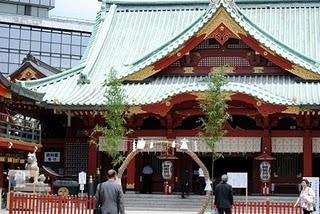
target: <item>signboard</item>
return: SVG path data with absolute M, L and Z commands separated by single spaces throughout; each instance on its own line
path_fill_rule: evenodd
M 171 161 L 164 161 L 162 164 L 162 175 L 163 179 L 169 179 L 167 180 L 171 179 L 172 175 L 172 171 L 173 165 Z
M 248 184 L 247 186 L 248 182 L 247 173 L 239 173 L 229 172 L 231 173 L 227 173 L 228 177 L 228 184 L 229 184 L 234 188 L 247 188 Z
M 271 166 L 270 162 L 266 161 L 264 161 L 260 163 L 260 178 L 262 182 L 269 182 L 271 177 Z
M 60 152 L 44 152 L 44 161 L 47 162 L 60 162 Z
M 84 184 L 80 184 L 80 190 L 83 191 L 84 189 Z
M 307 179 L 310 183 L 310 186 L 313 190 L 315 194 L 315 199 L 316 211 L 311 213 L 315 214 L 319 214 L 320 213 L 319 210 L 319 177 L 303 177 L 303 179 Z
M 83 185 L 86 184 L 86 179 L 87 181 L 86 177 L 86 173 L 82 171 L 82 172 L 79 173 L 79 182 L 80 186 L 82 183 Z

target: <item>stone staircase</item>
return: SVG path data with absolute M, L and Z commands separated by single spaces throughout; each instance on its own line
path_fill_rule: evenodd
M 197 213 L 203 202 L 205 196 L 193 195 L 188 196 L 183 200 L 180 195 L 176 194 L 169 195 L 159 194 L 137 194 L 133 192 L 127 192 L 125 195 L 125 206 L 126 210 L 157 211 L 179 211 L 192 212 Z M 280 197 L 275 196 L 269 197 L 251 196 L 247 199 L 250 201 L 263 201 L 268 200 L 282 202 L 294 202 L 296 199 L 296 197 Z M 245 196 L 234 196 L 235 201 L 245 201 Z
M 176 195 L 150 194 L 137 194 L 129 192 L 125 193 L 125 206 L 127 210 L 143 210 L 158 211 L 192 211 L 196 212 L 201 206 L 204 200 L 204 196 L 200 196 L 194 195 L 188 196 L 183 200 L 180 195 Z

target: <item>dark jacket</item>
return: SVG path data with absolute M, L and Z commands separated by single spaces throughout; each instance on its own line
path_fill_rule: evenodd
M 124 207 L 123 198 L 123 194 L 121 186 L 114 181 L 112 180 L 108 180 L 108 181 L 98 185 L 97 189 L 96 196 L 97 201 L 100 201 L 102 205 L 102 214 L 116 214 L 120 213 L 121 214 L 125 214 Z M 100 187 L 102 188 L 100 193 Z
M 215 204 L 217 208 L 231 208 L 231 207 L 233 204 L 233 195 L 232 186 L 226 183 L 221 183 L 217 185 L 215 189 Z

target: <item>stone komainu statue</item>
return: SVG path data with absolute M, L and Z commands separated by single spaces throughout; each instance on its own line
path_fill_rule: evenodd
M 39 172 L 39 169 L 37 161 L 36 154 L 34 153 L 28 153 L 27 160 L 27 164 L 26 162 L 25 169 L 28 170 L 33 170 Z

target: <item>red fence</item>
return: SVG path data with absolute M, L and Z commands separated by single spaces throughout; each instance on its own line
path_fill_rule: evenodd
M 70 214 L 92 214 L 95 206 L 95 197 L 86 197 L 68 196 L 46 195 L 25 194 L 21 194 L 10 192 L 9 209 L 9 214 Z
M 233 207 L 232 212 L 234 214 L 302 214 L 301 208 L 299 207 L 294 207 L 294 203 L 285 202 L 278 202 L 264 201 L 262 202 L 248 202 L 247 206 L 244 202 L 236 202 Z
M 52 195 L 19 194 L 11 192 L 10 194 L 9 207 L 9 214 L 92 214 L 95 206 L 95 198 L 93 197 L 62 196 Z M 250 201 L 246 206 L 246 202 L 235 202 L 235 203 L 232 209 L 232 214 L 302 214 L 301 208 L 297 207 L 293 207 L 294 203 L 273 202 L 269 201 L 255 202 Z

